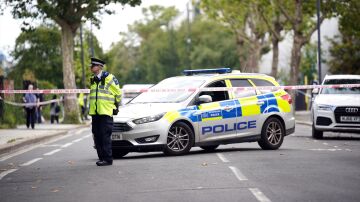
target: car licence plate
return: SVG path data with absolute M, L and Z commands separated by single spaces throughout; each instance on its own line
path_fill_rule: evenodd
M 340 121 L 343 122 L 360 122 L 360 116 L 340 116 Z
M 123 138 L 121 133 L 114 133 L 111 135 L 111 139 L 114 140 L 122 140 Z

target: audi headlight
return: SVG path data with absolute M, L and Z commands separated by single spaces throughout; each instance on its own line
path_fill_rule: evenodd
M 330 105 L 318 105 L 317 108 L 318 110 L 329 111 L 333 111 L 335 107 Z
M 165 113 L 160 113 L 162 114 L 159 114 L 151 116 L 141 118 L 133 120 L 132 122 L 136 124 L 143 124 L 145 123 L 157 121 L 163 117 Z

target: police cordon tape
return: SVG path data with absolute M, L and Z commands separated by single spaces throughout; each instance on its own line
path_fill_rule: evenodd
M 184 92 L 207 91 L 231 91 L 254 90 L 277 90 L 281 89 L 286 90 L 299 90 L 319 88 L 319 89 L 332 88 L 351 88 L 360 87 L 360 84 L 334 84 L 332 85 L 307 85 L 285 86 L 269 86 L 247 87 L 213 87 L 207 88 L 209 87 L 203 88 L 154 88 L 132 89 L 127 89 L 122 92 L 141 92 L 139 93 L 148 92 L 154 93 L 171 92 Z M 45 89 L 43 90 L 0 90 L 0 93 L 5 94 L 21 94 L 25 93 L 48 94 L 69 94 L 86 93 L 90 93 L 90 89 Z M 64 99 L 69 99 L 68 97 Z
M 34 103 L 18 103 L 10 101 L 4 100 L 0 95 L 0 100 L 2 100 L 5 102 L 3 103 L 9 104 L 15 106 L 24 106 L 22 107 L 31 106 L 41 106 L 57 102 L 60 102 L 64 100 L 62 99 L 55 99 L 47 101 L 40 102 Z

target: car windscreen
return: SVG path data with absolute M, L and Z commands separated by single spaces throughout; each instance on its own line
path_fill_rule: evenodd
M 173 92 L 169 91 L 171 92 L 145 92 L 141 94 L 132 100 L 130 103 L 172 103 L 181 102 L 185 100 L 193 94 L 195 92 L 189 91 Z M 173 78 L 165 79 L 154 86 L 150 89 L 172 89 L 195 88 L 199 88 L 205 81 L 198 78 L 182 77 L 175 77 Z
M 360 87 L 357 87 L 353 88 L 326 88 L 322 89 L 321 94 L 360 94 Z M 325 85 L 340 84 L 360 84 L 360 79 L 327 79 L 329 80 L 325 80 L 324 83 Z

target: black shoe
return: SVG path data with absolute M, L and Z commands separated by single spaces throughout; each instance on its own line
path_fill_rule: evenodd
M 104 161 L 99 161 L 95 163 L 98 165 L 96 166 L 107 166 L 112 165 L 112 162 Z

